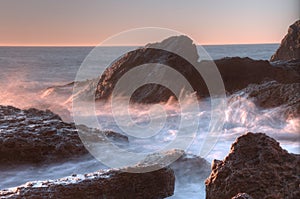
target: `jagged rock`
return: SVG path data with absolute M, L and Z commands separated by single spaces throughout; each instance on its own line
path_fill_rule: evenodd
M 263 108 L 272 108 L 276 107 L 283 106 L 284 109 L 282 109 L 283 113 L 286 117 L 296 117 L 300 116 L 300 83 L 286 84 L 281 84 L 272 80 L 271 82 L 267 82 L 262 84 L 254 84 L 250 85 L 242 91 L 248 93 L 249 98 L 252 98 L 257 105 Z
M 285 36 L 281 42 L 280 46 L 276 52 L 271 58 L 270 61 L 287 60 L 300 59 L 300 20 L 297 21 L 289 27 L 287 35 Z
M 299 190 L 300 180 L 299 174 L 300 170 L 300 155 L 291 154 L 281 148 L 278 142 L 272 138 L 262 133 L 248 133 L 241 136 L 232 144 L 230 154 L 222 161 L 214 161 L 211 174 L 206 181 L 206 195 L 207 199 L 214 198 L 226 199 L 234 197 L 238 193 L 248 193 L 254 198 L 259 198 L 263 199 L 272 198 L 277 198 L 294 199 L 300 197 L 300 188 Z
M 0 198 L 5 199 L 17 199 L 25 198 L 32 199 L 37 198 L 41 199 L 45 198 L 69 199 L 76 198 L 83 198 L 87 199 L 102 198 L 108 199 L 119 198 L 147 198 L 145 199 L 164 198 L 173 195 L 174 190 L 175 178 L 173 171 L 169 168 L 162 168 L 155 171 L 144 173 L 127 173 L 122 170 L 117 170 L 101 171 L 83 175 L 75 175 L 52 181 L 41 181 L 29 182 L 18 187 L 0 191 Z
M 91 129 L 82 125 L 77 127 L 77 129 L 73 123 L 64 123 L 59 116 L 49 111 L 43 111 L 31 108 L 27 110 L 23 110 L 9 106 L 0 106 L 0 165 L 26 163 L 52 163 L 69 158 L 89 154 L 82 143 L 78 133 L 95 142 L 113 141 L 123 143 L 128 141 L 128 137 L 110 131 L 104 132 L 95 129 Z

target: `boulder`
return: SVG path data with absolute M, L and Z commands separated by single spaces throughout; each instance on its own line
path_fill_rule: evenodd
M 300 59 L 300 20 L 297 21 L 289 27 L 287 35 L 285 36 L 281 42 L 280 46 L 277 50 L 275 54 L 271 57 L 270 61 L 275 62 L 273 61 L 283 60 L 287 60 Z
M 212 172 L 205 182 L 206 186 L 206 195 L 207 199 L 214 198 L 226 199 L 234 197 L 239 193 L 248 193 L 254 198 L 259 198 L 263 199 L 272 198 L 278 198 L 292 199 L 300 197 L 300 191 L 299 187 L 300 183 L 300 179 L 299 175 L 300 171 L 300 155 L 291 154 L 281 148 L 278 142 L 272 138 L 262 133 L 248 133 L 241 136 L 232 144 L 230 152 L 224 160 L 214 160 L 212 166 Z
M 170 85 L 174 84 L 174 78 L 170 77 L 170 75 L 165 69 L 159 70 L 162 64 L 168 66 L 182 74 L 199 96 L 208 96 L 208 90 L 202 78 L 193 65 L 197 63 L 198 57 L 196 46 L 191 39 L 185 36 L 175 36 L 166 39 L 159 43 L 149 44 L 144 47 L 128 52 L 113 63 L 111 65 L 103 74 L 100 78 L 96 90 L 95 98 L 99 100 L 105 100 L 109 99 L 117 83 L 124 74 L 133 69 L 144 64 L 152 64 L 147 66 L 148 71 L 142 70 L 138 71 L 132 79 L 142 79 L 149 83 L 142 86 L 135 91 L 131 97 L 131 102 L 146 103 L 157 103 L 162 101 L 166 102 L 172 96 L 180 94 L 181 89 L 177 90 L 177 93 L 173 93 L 166 85 Z M 135 81 L 131 82 L 127 81 L 125 85 L 116 93 L 121 94 L 134 87 L 136 83 Z M 164 81 L 164 85 L 156 83 L 152 83 L 154 77 L 150 74 L 155 74 L 155 80 L 158 79 Z M 160 72 L 156 73 L 158 69 Z
M 120 198 L 143 198 L 147 199 L 164 198 L 173 195 L 174 190 L 175 178 L 173 171 L 169 168 L 162 168 L 155 171 L 144 173 L 129 173 L 119 170 L 100 171 L 83 175 L 74 175 L 57 180 L 39 181 L 29 182 L 21 186 L 0 191 L 0 198 L 5 199 L 18 199 L 24 198 L 31 199 L 40 198 L 38 199 L 49 198 L 65 199 L 80 198 L 90 199 L 99 198 L 107 199 Z
M 0 165 L 15 164 L 38 163 L 53 163 L 70 158 L 84 155 L 88 153 L 81 141 L 79 134 L 87 139 L 91 139 L 95 142 L 103 142 L 107 141 L 119 143 L 128 142 L 128 138 L 125 136 L 111 131 L 103 132 L 96 129 L 92 129 L 82 125 L 77 127 L 77 129 L 73 123 L 64 123 L 59 116 L 49 111 L 43 111 L 35 109 L 22 110 L 11 106 L 0 106 Z

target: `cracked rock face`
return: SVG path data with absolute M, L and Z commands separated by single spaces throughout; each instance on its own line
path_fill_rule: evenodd
M 51 163 L 61 161 L 70 158 L 88 154 L 88 152 L 82 143 L 78 133 L 80 133 L 88 138 L 92 139 L 96 142 L 106 141 L 106 138 L 114 140 L 118 142 L 128 142 L 128 137 L 112 132 L 103 132 L 83 126 L 79 126 L 79 130 L 71 123 L 64 123 L 59 116 L 49 111 L 42 111 L 34 109 L 23 110 L 9 106 L 0 106 L 0 165 L 9 165 L 35 163 Z
M 300 20 L 297 21 L 289 27 L 287 35 L 285 36 L 281 42 L 279 49 L 276 52 L 271 58 L 270 61 L 274 61 L 285 60 L 285 61 L 290 60 L 300 59 Z
M 232 145 L 229 155 L 223 161 L 216 160 L 213 162 L 212 171 L 206 182 L 206 195 L 207 199 L 216 199 L 214 198 L 226 199 L 234 197 L 239 193 L 246 193 L 250 195 L 254 198 L 258 198 L 265 199 L 269 198 L 280 199 L 278 198 L 292 199 L 300 197 L 300 179 L 299 175 L 300 171 L 300 155 L 290 154 L 281 148 L 278 142 L 272 138 L 262 133 L 248 133 L 238 138 Z
M 22 198 L 33 199 L 37 198 L 41 199 L 54 198 L 63 199 L 82 198 L 86 199 L 103 198 L 107 199 L 120 198 L 143 198 L 147 199 L 160 198 L 164 198 L 173 195 L 175 180 L 174 172 L 169 168 L 162 168 L 158 170 L 146 173 L 129 173 L 119 170 L 100 171 L 83 175 L 74 175 L 57 180 L 29 182 L 18 187 L 0 191 L 0 197 L 4 199 L 17 199 Z

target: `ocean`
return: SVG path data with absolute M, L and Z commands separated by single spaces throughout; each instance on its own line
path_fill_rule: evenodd
M 0 47 L 0 105 L 11 105 L 21 108 L 30 108 L 49 109 L 58 114 L 66 121 L 72 122 L 72 105 L 70 101 L 70 90 L 62 93 L 55 93 L 49 88 L 70 83 L 74 81 L 77 72 L 82 62 L 93 48 L 89 47 Z M 236 95 L 228 96 L 229 102 L 225 111 L 226 118 L 222 133 L 213 149 L 204 157 L 210 162 L 214 159 L 223 159 L 229 151 L 232 142 L 240 135 L 248 131 L 266 133 L 279 141 L 282 147 L 293 153 L 299 153 L 298 136 L 299 118 L 286 120 L 279 115 L 280 107 L 272 109 L 262 110 L 251 101 L 236 93 Z M 210 119 L 209 101 L 201 104 L 201 112 L 181 115 L 176 108 L 168 104 L 163 106 L 172 113 L 161 130 L 162 133 L 150 140 L 131 139 L 131 150 L 140 150 L 150 153 L 161 149 L 166 145 L 174 140 L 176 136 L 176 129 L 179 116 L 187 118 L 199 117 L 200 124 L 197 130 L 197 134 L 187 151 L 197 155 L 202 145 L 203 137 L 208 130 Z M 77 162 L 68 162 L 58 165 L 50 165 L 38 168 L 32 167 L 22 168 L 22 170 L 10 170 L 0 171 L 0 189 L 16 186 L 31 180 L 43 180 L 54 179 L 70 175 L 74 173 L 82 173 L 91 172 L 103 168 L 94 160 L 83 161 Z M 219 59 L 225 57 L 248 57 L 259 60 L 269 60 L 280 44 L 256 44 L 254 45 L 215 45 L 203 46 L 213 59 Z M 99 70 L 108 66 L 112 60 L 116 59 L 118 54 L 136 47 L 101 47 L 101 57 L 91 72 L 96 78 L 99 74 Z M 176 187 L 175 195 L 170 198 L 204 198 L 205 192 L 204 182 L 180 185 Z M 105 106 L 97 114 L 98 120 L 103 128 L 122 133 L 122 128 L 116 124 L 112 115 L 106 111 Z M 150 122 L 144 107 L 135 107 L 131 113 L 134 120 L 143 125 Z M 195 106 L 187 101 L 186 105 L 187 111 Z M 162 115 L 158 113 L 153 115 L 158 121 Z M 189 124 L 182 129 L 189 132 Z M 124 113 L 120 112 L 120 118 Z

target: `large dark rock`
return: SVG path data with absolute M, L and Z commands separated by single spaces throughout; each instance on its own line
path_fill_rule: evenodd
M 272 138 L 262 133 L 248 133 L 238 138 L 232 145 L 229 155 L 222 161 L 214 160 L 212 167 L 212 171 L 209 177 L 206 181 L 206 195 L 207 199 L 214 198 L 226 199 L 234 197 L 239 193 L 248 193 L 254 198 L 266 199 L 271 198 L 277 199 L 281 198 L 290 199 L 300 198 L 300 191 L 299 187 L 300 183 L 300 179 L 299 175 L 300 169 L 300 155 L 291 154 L 281 148 L 278 142 Z
M 148 67 L 154 68 L 146 72 L 142 71 L 132 79 L 141 76 L 145 76 L 145 79 L 150 78 L 149 83 L 152 77 L 147 74 L 155 72 L 156 64 L 163 64 L 169 66 L 182 74 L 189 83 L 200 98 L 209 96 L 207 86 L 195 67 L 211 67 L 211 61 L 205 61 L 197 62 L 198 56 L 196 47 L 189 38 L 182 36 L 177 37 L 172 37 L 165 40 L 160 43 L 151 44 L 139 49 L 127 53 L 114 62 L 102 75 L 97 85 L 95 98 L 99 100 L 106 100 L 110 98 L 117 83 L 127 72 L 136 67 L 148 63 L 154 64 Z M 297 70 L 299 67 L 299 62 L 296 63 L 296 67 L 288 67 L 283 64 L 271 65 L 267 60 L 255 60 L 247 58 L 232 57 L 234 58 L 225 58 L 214 61 L 220 72 L 227 92 L 232 93 L 246 87 L 250 84 L 258 84 L 265 81 L 275 80 L 281 83 L 289 83 L 300 82 L 300 76 Z M 138 88 L 131 97 L 131 102 L 146 103 L 166 102 L 171 97 L 179 93 L 174 93 L 166 87 L 158 84 L 148 83 Z M 166 80 L 167 84 L 181 84 L 175 79 L 169 80 L 168 72 L 159 74 L 160 78 Z M 126 89 L 135 86 L 128 83 L 122 85 L 122 89 L 115 92 L 122 94 L 126 93 Z M 178 55 L 162 49 L 168 49 L 164 46 L 167 46 L 171 49 L 177 49 Z M 188 60 L 184 58 L 190 53 Z M 182 52 L 186 53 L 182 57 Z M 181 88 L 185 88 L 183 84 Z
M 102 75 L 97 86 L 95 99 L 107 100 L 111 95 L 117 83 L 124 74 L 133 69 L 144 64 L 152 64 L 147 67 L 151 67 L 150 71 L 145 71 L 143 70 L 136 73 L 132 79 L 135 79 L 143 77 L 149 83 L 142 86 L 135 91 L 131 97 L 132 102 L 147 103 L 155 103 L 168 100 L 170 96 L 179 95 L 180 90 L 175 94 L 164 85 L 152 83 L 153 77 L 149 74 L 156 73 L 157 67 L 162 64 L 168 66 L 182 74 L 199 96 L 208 96 L 208 90 L 202 78 L 193 65 L 197 63 L 198 56 L 196 46 L 191 39 L 185 36 L 173 36 L 161 42 L 162 43 L 149 44 L 144 47 L 127 53 L 112 64 Z M 165 81 L 165 84 L 177 84 L 175 79 L 170 78 L 170 74 L 166 72 L 161 72 L 155 76 L 160 76 L 161 80 Z M 131 83 L 128 81 L 120 90 L 117 94 L 125 93 L 127 88 L 131 88 L 135 86 L 136 82 Z
M 38 198 L 41 199 L 47 198 L 68 199 L 80 198 L 85 199 L 104 198 L 102 199 L 125 198 L 129 198 L 127 199 L 135 198 L 156 199 L 163 198 L 173 195 L 174 190 L 175 178 L 173 171 L 169 168 L 162 168 L 158 170 L 146 173 L 129 173 L 119 170 L 110 170 L 105 172 L 101 171 L 83 175 L 75 175 L 53 181 L 42 181 L 30 182 L 15 188 L 0 191 L 0 198 L 5 199 L 17 199 L 21 198 L 34 199 Z
M 52 163 L 74 157 L 82 156 L 88 153 L 83 144 L 78 134 L 79 133 L 87 139 L 91 139 L 95 142 L 99 142 L 112 141 L 121 143 L 128 142 L 128 138 L 127 137 L 114 132 L 103 132 L 96 129 L 91 129 L 82 125 L 77 127 L 77 129 L 73 123 L 64 123 L 59 116 L 49 111 L 44 111 L 33 109 L 23 110 L 9 106 L 0 106 L 0 165 L 31 163 Z
M 300 20 L 297 21 L 289 27 L 287 35 L 285 36 L 281 42 L 279 49 L 276 52 L 271 58 L 270 61 L 287 60 L 300 59 Z
M 297 65 L 291 68 L 290 65 L 280 65 L 272 66 L 268 61 L 260 60 L 255 60 L 248 58 L 233 57 L 231 58 L 225 58 L 218 60 L 214 60 L 220 72 L 227 92 L 232 93 L 236 91 L 240 90 L 246 87 L 250 84 L 258 84 L 266 81 L 275 80 L 281 83 L 289 83 L 300 82 L 300 74 L 295 70 L 300 67 L 300 63 L 296 63 Z

